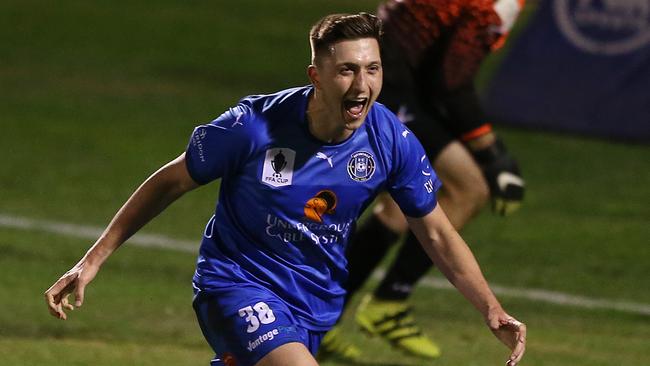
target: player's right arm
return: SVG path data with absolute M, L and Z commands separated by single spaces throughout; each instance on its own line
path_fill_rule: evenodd
M 67 319 L 66 310 L 71 310 L 83 304 L 85 287 L 95 276 L 101 266 L 114 251 L 131 236 L 173 202 L 185 193 L 199 186 L 191 177 L 186 166 L 185 152 L 178 157 L 162 167 L 141 184 L 116 214 L 102 234 L 77 264 L 57 280 L 45 293 L 45 297 L 50 314 L 61 319 Z M 69 302 L 68 298 L 69 294 L 74 294 L 75 300 L 74 305 Z
M 505 311 L 491 290 L 473 254 L 465 242 L 451 224 L 439 204 L 428 214 L 422 217 L 406 217 L 411 229 L 432 261 L 456 288 L 470 301 L 483 316 L 486 323 L 496 337 L 511 349 L 511 353 L 505 366 L 516 366 L 522 358 L 525 351 L 527 330 L 526 325 L 517 320 Z

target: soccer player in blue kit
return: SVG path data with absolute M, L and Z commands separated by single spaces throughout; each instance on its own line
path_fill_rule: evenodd
M 437 204 L 436 192 L 440 184 L 418 140 L 390 111 L 375 102 L 383 84 L 380 51 L 381 21 L 368 13 L 328 15 L 316 23 L 311 30 L 312 63 L 307 70 L 312 85 L 271 94 L 246 97 L 211 123 L 195 128 L 185 152 L 158 170 L 134 192 L 83 258 L 44 293 L 51 315 L 66 320 L 66 311 L 83 304 L 85 286 L 94 278 L 103 262 L 127 239 L 179 197 L 198 186 L 222 177 L 218 205 L 205 230 L 193 280 L 195 309 L 203 334 L 217 355 L 212 365 L 301 365 L 318 365 L 314 357 L 324 333 L 334 325 L 343 307 L 346 272 L 345 246 L 359 216 L 379 192 L 387 189 L 406 216 L 410 226 L 433 261 L 466 298 L 480 311 L 489 327 L 512 351 L 507 363 L 514 366 L 523 357 L 527 327 L 506 313 L 491 291 L 473 255 Z M 71 293 L 76 297 L 73 305 L 68 299 Z

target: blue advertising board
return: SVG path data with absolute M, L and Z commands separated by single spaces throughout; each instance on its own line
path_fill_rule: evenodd
M 541 0 L 535 14 L 526 28 L 515 41 L 490 83 L 484 99 L 486 110 L 495 121 L 518 126 L 546 129 L 641 142 L 650 142 L 650 0 Z

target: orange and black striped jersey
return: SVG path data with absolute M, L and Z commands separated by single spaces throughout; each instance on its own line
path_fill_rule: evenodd
M 409 71 L 402 73 L 395 68 L 395 57 L 384 57 L 386 65 L 384 78 L 400 84 L 400 78 L 407 78 L 416 84 L 417 100 L 423 100 L 426 108 L 434 108 L 441 124 L 456 138 L 466 141 L 479 137 L 492 129 L 484 113 L 474 87 L 474 80 L 482 62 L 490 52 L 500 46 L 523 6 L 523 0 L 387 0 L 379 6 L 378 15 L 383 21 L 385 33 L 384 56 L 398 55 Z
M 495 8 L 495 1 L 491 0 L 390 0 L 379 6 L 378 15 L 384 22 L 386 31 L 402 48 L 411 65 L 415 68 L 421 67 L 426 55 L 435 53 L 441 58 L 436 66 L 442 68 L 444 87 L 453 90 L 472 81 L 482 61 L 494 46 L 500 44 L 503 35 L 502 20 Z M 516 4 L 518 0 L 512 0 Z

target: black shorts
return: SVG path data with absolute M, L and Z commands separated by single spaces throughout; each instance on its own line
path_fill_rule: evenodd
M 390 38 L 386 33 L 382 43 L 382 60 L 384 75 L 383 87 L 378 101 L 386 106 L 402 120 L 414 133 L 423 145 L 429 159 L 433 162 L 444 147 L 457 138 L 444 125 L 444 110 L 432 100 L 433 81 L 429 69 L 416 70 L 411 67 L 403 56 L 403 51 Z

